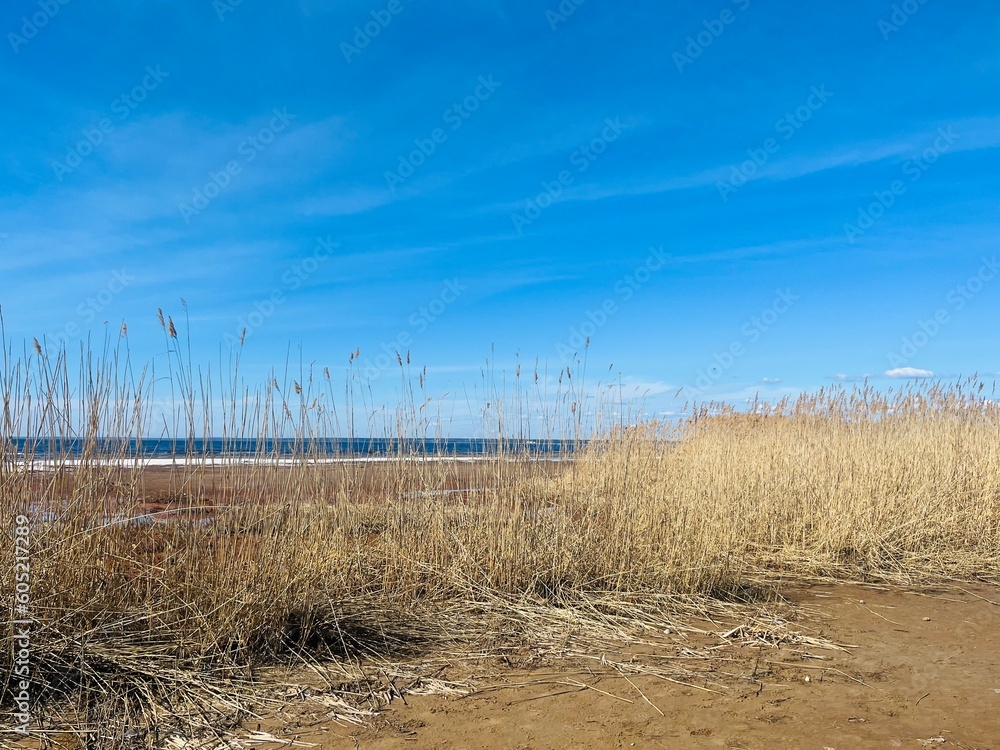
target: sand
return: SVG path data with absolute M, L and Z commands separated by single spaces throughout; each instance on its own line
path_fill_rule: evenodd
M 534 670 L 513 670 L 480 680 L 481 692 L 460 699 L 413 695 L 394 703 L 369 727 L 342 726 L 321 717 L 290 727 L 288 718 L 297 713 L 296 705 L 260 724 L 261 731 L 323 749 L 458 748 L 511 748 L 521 750 L 580 748 L 853 748 L 1000 748 L 1000 588 L 976 584 L 918 591 L 851 585 L 827 585 L 787 590 L 785 595 L 809 610 L 801 624 L 838 643 L 858 646 L 846 651 L 815 651 L 822 659 L 795 660 L 784 648 L 766 647 L 723 649 L 712 675 L 715 694 L 638 675 L 627 680 L 598 663 L 556 662 Z

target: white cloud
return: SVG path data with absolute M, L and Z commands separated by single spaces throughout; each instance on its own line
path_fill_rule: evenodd
M 887 140 L 861 142 L 832 151 L 799 157 L 777 158 L 755 174 L 755 178 L 780 182 L 799 178 L 833 169 L 848 168 L 889 160 L 901 160 L 921 151 L 937 133 L 931 132 L 932 124 L 923 129 Z M 573 186 L 560 197 L 559 201 L 593 201 L 626 196 L 646 195 L 706 187 L 729 179 L 733 165 L 725 164 L 689 175 L 660 179 L 650 182 L 640 180 L 633 183 L 602 186 L 587 183 Z M 948 152 L 969 151 L 994 148 L 1000 144 L 999 126 L 1000 118 L 980 117 L 942 124 L 942 129 L 953 127 L 961 136 L 959 143 L 950 148 Z
M 930 378 L 935 375 L 932 371 L 910 367 L 903 367 L 888 370 L 883 374 L 887 377 L 894 378 Z
M 651 396 L 676 391 L 677 387 L 668 383 L 659 380 L 653 381 L 646 381 L 633 377 L 625 376 L 621 380 L 623 386 L 634 393 L 644 396 Z
M 363 213 L 390 203 L 393 197 L 387 189 L 378 191 L 362 188 L 353 188 L 303 199 L 298 206 L 299 213 L 309 216 L 343 216 Z
M 782 382 L 780 378 L 765 377 L 761 379 L 761 383 L 770 384 L 777 384 Z

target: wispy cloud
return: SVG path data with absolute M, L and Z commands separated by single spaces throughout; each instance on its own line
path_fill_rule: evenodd
M 776 159 L 760 168 L 752 179 L 775 182 L 788 181 L 830 170 L 910 157 L 922 151 L 927 145 L 928 137 L 933 137 L 937 128 L 952 128 L 959 141 L 950 151 L 955 152 L 994 148 L 1000 145 L 1000 118 L 971 118 L 962 120 L 929 125 L 926 129 L 888 140 L 861 142 L 807 155 Z M 687 175 L 680 175 L 653 181 L 639 180 L 611 185 L 584 183 L 569 188 L 553 202 L 598 201 L 612 198 L 633 197 L 709 187 L 730 177 L 732 163 L 706 169 Z M 494 205 L 493 210 L 513 210 L 521 206 L 519 202 Z
M 893 379 L 925 379 L 935 377 L 935 373 L 929 370 L 911 367 L 901 367 L 887 370 L 881 373 L 868 373 L 852 374 L 838 373 L 832 376 L 833 379 L 840 382 L 860 382 L 868 380 L 888 378 Z
M 307 216 L 320 216 L 331 217 L 361 214 L 388 204 L 393 200 L 393 194 L 387 190 L 374 190 L 366 188 L 356 187 L 343 189 L 303 199 L 297 206 L 298 213 Z
M 924 379 L 933 377 L 934 373 L 928 370 L 910 367 L 901 367 L 888 370 L 884 373 L 885 377 L 904 379 Z
M 660 380 L 649 381 L 634 377 L 626 376 L 621 379 L 622 386 L 626 393 L 631 393 L 640 396 L 653 396 L 668 393 L 672 393 L 677 391 L 677 386 Z

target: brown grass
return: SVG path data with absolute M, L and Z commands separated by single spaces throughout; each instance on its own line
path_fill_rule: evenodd
M 977 380 L 917 387 L 885 396 L 868 387 L 835 389 L 739 414 L 726 407 L 702 406 L 681 423 L 602 427 L 576 460 L 557 465 L 506 452 L 471 465 L 433 457 L 405 456 L 376 466 L 330 465 L 303 460 L 291 468 L 262 453 L 256 462 L 216 469 L 194 459 L 171 474 L 168 522 L 144 525 L 122 522 L 149 509 L 151 474 L 123 467 L 97 439 L 102 435 L 145 437 L 154 418 L 153 370 L 138 371 L 121 344 L 84 357 L 72 376 L 66 357 L 4 351 L 0 502 L 7 524 L 17 512 L 31 515 L 32 694 L 37 722 L 75 728 L 96 747 L 154 746 L 241 720 L 260 695 L 259 669 L 277 663 L 401 659 L 443 647 L 481 653 L 535 645 L 587 631 L 624 633 L 639 624 L 661 626 L 686 612 L 759 596 L 775 576 L 825 576 L 912 581 L 996 576 L 1000 567 L 1000 414 Z M 315 381 L 308 371 L 250 392 L 242 388 L 237 361 L 226 388 L 199 377 L 181 359 L 172 320 L 160 317 L 170 354 L 171 408 L 163 420 L 170 435 L 215 434 L 231 438 L 352 434 L 355 413 L 371 413 L 350 370 L 339 415 L 332 401 L 330 372 Z M 586 391 L 569 376 L 553 396 L 536 375 L 522 387 L 518 370 L 516 388 L 499 399 L 494 379 L 485 413 L 499 436 L 521 435 L 536 403 L 564 436 L 580 437 Z M 14 459 L 11 435 L 81 438 L 89 445 L 81 462 L 40 469 Z M 384 427 L 385 434 L 425 437 L 433 420 L 423 414 L 425 373 L 415 396 L 407 357 L 399 363 L 406 402 Z M 0 697 L 7 706 L 14 689 L 11 655 L 0 654 Z M 0 562 L 0 591 L 15 591 L 11 555 Z M 439 492 L 459 485 L 473 491 L 456 495 Z M 223 403 L 221 423 L 207 403 Z
M 885 396 L 868 387 L 829 390 L 772 406 L 754 415 L 706 409 L 679 426 L 648 425 L 615 437 L 599 451 L 588 452 L 557 485 L 556 496 L 581 498 L 592 510 L 602 506 L 619 539 L 640 536 L 644 553 L 638 560 L 626 557 L 637 550 L 632 540 L 618 554 L 625 570 L 663 571 L 673 583 L 679 570 L 692 571 L 679 585 L 685 590 L 704 590 L 716 576 L 741 578 L 776 572 L 798 575 L 823 574 L 913 581 L 995 575 L 1000 566 L 1000 408 L 980 395 L 984 386 L 974 379 L 953 385 L 933 384 Z

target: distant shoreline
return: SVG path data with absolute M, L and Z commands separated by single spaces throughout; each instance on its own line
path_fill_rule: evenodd
M 147 465 L 216 462 L 230 463 L 243 461 L 271 463 L 286 460 L 291 463 L 349 461 L 369 459 L 392 460 L 418 458 L 449 458 L 480 459 L 503 455 L 550 457 L 571 455 L 586 444 L 586 440 L 510 438 L 312 438 L 248 439 L 216 438 L 173 439 L 167 438 L 101 438 L 96 440 L 79 438 L 54 438 L 44 439 L 16 437 L 6 441 L 17 462 L 55 461 L 62 465 L 82 460 L 154 462 Z
M 572 455 L 554 456 L 511 451 L 500 453 L 476 455 L 419 454 L 353 456 L 313 457 L 305 455 L 299 457 L 279 456 L 247 456 L 243 455 L 151 457 L 138 456 L 77 458 L 48 458 L 28 460 L 20 457 L 14 462 L 14 466 L 45 470 L 75 467 L 85 465 L 116 466 L 127 468 L 140 468 L 202 466 L 214 467 L 263 465 L 270 466 L 284 466 L 386 463 L 416 461 L 455 462 L 479 462 L 499 459 L 550 462 L 572 461 Z

